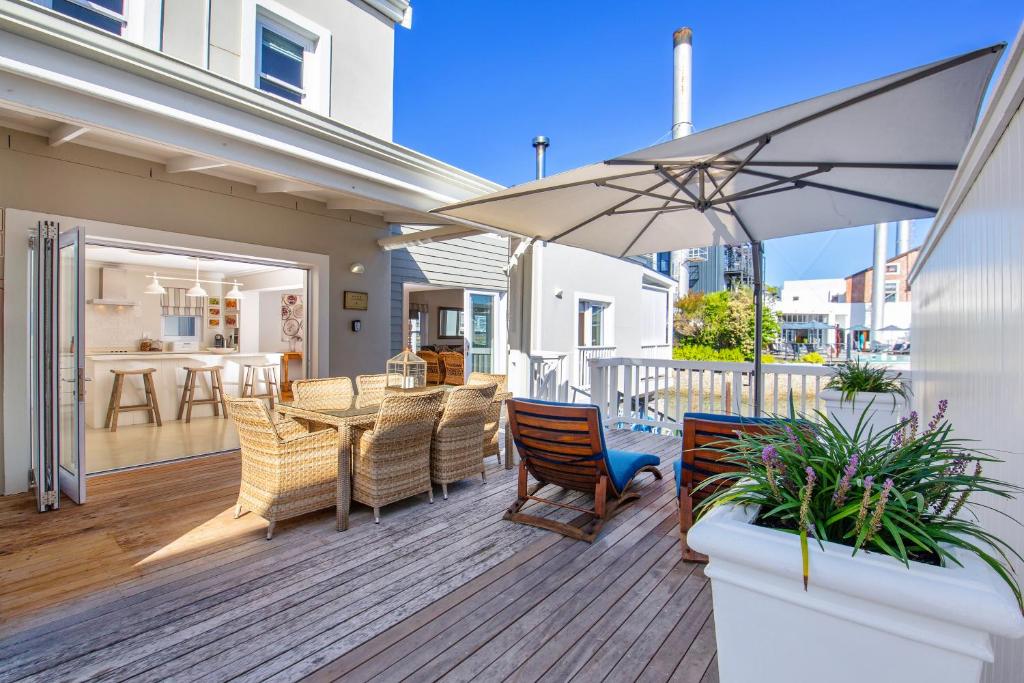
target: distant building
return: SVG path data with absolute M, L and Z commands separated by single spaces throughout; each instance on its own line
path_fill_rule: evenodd
M 906 277 L 918 259 L 919 247 L 886 260 L 886 297 L 879 339 L 872 340 L 870 330 L 872 326 L 872 286 L 873 268 L 868 268 L 842 278 L 785 281 L 775 309 L 779 313 L 782 330 L 780 342 L 787 344 L 807 344 L 816 348 L 835 348 L 837 341 L 844 344 L 848 340 L 857 348 L 867 348 L 873 340 L 886 343 L 908 340 L 911 310 L 911 293 Z

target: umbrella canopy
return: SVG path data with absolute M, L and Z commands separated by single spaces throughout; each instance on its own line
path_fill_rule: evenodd
M 446 216 L 542 240 L 580 247 L 617 257 L 723 244 L 740 244 L 817 231 L 930 216 L 936 212 L 972 132 L 985 90 L 1003 46 L 997 45 L 902 72 L 594 164 L 438 209 Z
M 883 327 L 878 331 L 883 332 L 900 332 L 909 331 L 909 329 L 892 324 Z

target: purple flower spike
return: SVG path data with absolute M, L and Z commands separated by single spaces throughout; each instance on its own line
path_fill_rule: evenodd
M 795 434 L 789 425 L 786 425 L 784 428 L 791 443 L 796 453 L 802 456 L 804 455 L 803 448 Z
M 859 463 L 859 458 L 857 453 L 853 453 L 850 457 L 847 465 L 844 469 L 843 477 L 841 479 L 833 496 L 833 503 L 837 506 L 842 506 L 845 502 L 852 480 L 856 473 Z
M 937 411 L 929 423 L 925 434 L 930 433 L 936 429 L 943 420 L 948 404 L 948 400 L 943 399 L 939 401 Z

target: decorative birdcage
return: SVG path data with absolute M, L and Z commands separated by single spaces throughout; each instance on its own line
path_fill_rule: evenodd
M 387 375 L 387 388 L 392 389 L 418 389 L 426 386 L 427 363 L 408 348 L 388 361 L 386 369 Z

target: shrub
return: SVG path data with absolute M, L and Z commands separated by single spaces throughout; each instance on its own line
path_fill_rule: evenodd
M 741 362 L 745 360 L 743 352 L 737 348 L 715 349 L 707 345 L 695 344 L 683 344 L 673 349 L 673 360 L 681 360 L 723 362 Z
M 900 372 L 890 378 L 887 369 L 883 366 L 871 366 L 868 362 L 852 361 L 839 365 L 825 388 L 835 390 L 841 393 L 843 401 L 853 401 L 859 392 L 882 393 L 889 393 L 901 397 L 906 400 L 908 396 L 907 389 L 900 379 Z
M 762 364 L 769 364 L 776 363 L 777 360 L 772 354 L 762 353 Z
M 800 357 L 800 362 L 815 364 L 824 364 L 825 360 L 821 354 L 817 352 L 810 352 Z
M 740 434 L 735 444 L 725 449 L 724 460 L 737 466 L 738 471 L 711 476 L 697 487 L 716 491 L 696 508 L 702 514 L 719 504 L 760 506 L 755 524 L 800 536 L 805 589 L 808 581 L 808 536 L 821 543 L 828 541 L 850 547 L 853 555 L 863 548 L 893 557 L 909 567 L 910 560 L 932 564 L 959 564 L 954 552 L 971 552 L 987 564 L 1009 585 L 1023 610 L 1020 586 L 1014 574 L 1011 557 L 1023 559 L 1013 548 L 981 527 L 974 510 L 989 507 L 978 499 L 993 495 L 1013 500 L 1024 488 L 984 476 L 983 464 L 1000 461 L 967 447 L 965 441 L 953 437 L 951 424 L 944 419 L 946 401 L 941 401 L 938 410 L 925 429 L 919 431 L 916 413 L 878 434 L 869 430 L 863 414 L 852 435 L 839 423 L 824 416 L 817 426 L 797 419 L 783 420 L 763 434 Z

